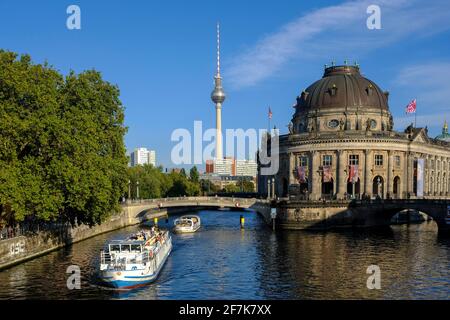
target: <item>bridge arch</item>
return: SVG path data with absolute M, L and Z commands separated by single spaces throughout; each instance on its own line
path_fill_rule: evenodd
M 227 208 L 239 210 L 250 209 L 254 211 L 261 212 L 270 207 L 269 201 L 261 199 L 251 198 L 223 197 L 180 197 L 176 198 L 151 199 L 131 202 L 122 206 L 122 209 L 128 212 L 129 219 L 137 220 L 140 222 L 146 221 L 149 213 L 164 212 L 170 213 L 170 211 L 180 213 L 183 209 L 194 208 Z
M 450 201 L 446 200 L 430 199 L 390 199 L 384 200 L 372 201 L 368 203 L 361 202 L 359 210 L 362 218 L 366 217 L 372 225 L 390 225 L 392 217 L 399 212 L 406 210 L 415 210 L 423 213 L 434 220 L 438 227 L 439 232 L 450 234 Z

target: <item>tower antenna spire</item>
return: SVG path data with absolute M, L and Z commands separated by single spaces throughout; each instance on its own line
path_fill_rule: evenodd
M 218 21 L 217 24 L 217 76 L 220 77 L 220 25 Z

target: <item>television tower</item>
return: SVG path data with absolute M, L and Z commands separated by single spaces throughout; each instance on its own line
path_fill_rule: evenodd
M 225 100 L 226 96 L 224 91 L 222 87 L 222 79 L 220 75 L 220 26 L 217 22 L 217 73 L 215 77 L 214 76 L 215 82 L 215 87 L 211 95 L 211 100 L 215 103 L 216 109 L 216 159 L 223 159 L 222 135 L 221 118 L 221 114 L 222 104 Z

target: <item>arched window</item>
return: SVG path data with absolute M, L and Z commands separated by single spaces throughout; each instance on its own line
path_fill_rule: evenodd
M 398 176 L 396 176 L 393 181 L 393 194 L 394 198 L 399 198 L 400 196 L 400 189 L 401 191 L 400 182 L 400 177 Z

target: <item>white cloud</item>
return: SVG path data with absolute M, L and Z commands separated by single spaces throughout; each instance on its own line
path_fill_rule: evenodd
M 378 1 L 365 0 L 345 2 L 339 5 L 322 8 L 307 14 L 281 27 L 279 31 L 273 33 L 257 41 L 255 45 L 233 58 L 225 75 L 234 87 L 244 87 L 254 85 L 272 76 L 292 61 L 300 61 L 312 58 L 328 59 L 331 51 L 333 55 L 344 53 L 351 53 L 356 50 L 360 53 L 367 52 L 386 45 L 410 35 L 423 36 L 442 31 L 450 27 L 448 23 L 450 16 L 450 3 L 446 1 L 434 1 L 433 3 L 401 0 L 384 0 Z M 369 15 L 365 11 L 370 4 L 378 4 L 381 9 L 381 30 L 367 30 L 366 21 Z

